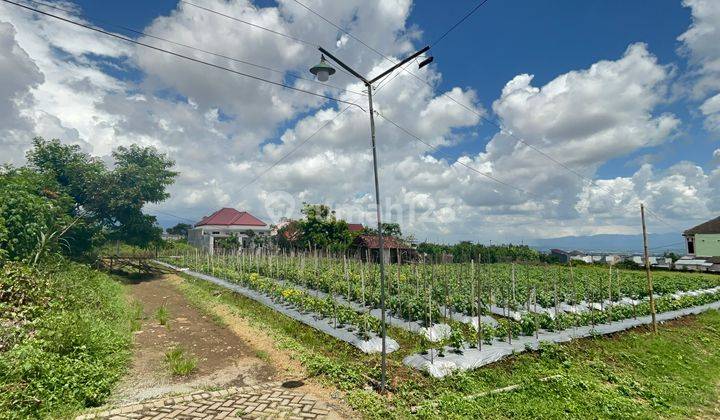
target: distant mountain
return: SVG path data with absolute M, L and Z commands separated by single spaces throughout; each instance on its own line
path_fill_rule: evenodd
M 539 239 L 531 240 L 529 245 L 544 251 L 554 248 L 556 248 L 568 251 L 575 250 L 586 252 L 607 252 L 630 253 L 640 253 L 643 249 L 643 244 L 642 235 L 600 234 L 599 235 L 583 236 L 570 236 L 555 238 Z M 648 238 L 650 253 L 661 253 L 667 250 L 683 253 L 685 250 L 685 244 L 682 235 L 678 233 L 666 233 L 664 234 L 649 234 Z

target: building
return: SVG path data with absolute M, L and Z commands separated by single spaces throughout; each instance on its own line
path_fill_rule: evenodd
M 348 223 L 348 230 L 352 233 L 357 232 L 361 232 L 365 229 L 363 225 L 358 223 Z
M 687 253 L 688 254 L 675 262 L 675 268 L 681 270 L 690 270 L 716 272 L 720 272 L 720 216 L 685 231 L 683 235 L 686 241 Z
M 398 238 L 390 236 L 383 236 L 383 254 L 386 263 L 401 263 L 405 261 L 413 261 L 417 260 L 417 251 L 410 245 Z M 356 237 L 352 244 L 351 248 L 358 253 L 362 260 L 365 261 L 369 260 L 375 262 L 379 262 L 380 248 L 378 235 L 361 234 Z
M 264 236 L 269 235 L 270 229 L 267 224 L 249 213 L 231 208 L 223 208 L 204 218 L 188 231 L 188 243 L 193 246 L 203 249 L 212 254 L 215 247 L 215 239 L 228 237 L 233 235 L 239 237 L 241 246 L 245 247 L 251 245 L 251 240 L 253 236 Z
M 696 257 L 720 257 L 720 217 L 713 219 L 685 231 L 683 235 L 686 241 L 688 255 Z

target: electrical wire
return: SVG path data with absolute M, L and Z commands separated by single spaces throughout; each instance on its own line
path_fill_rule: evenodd
M 594 180 L 586 176 L 562 162 L 556 159 L 538 147 L 530 143 L 521 137 L 517 136 L 511 131 L 506 129 L 499 123 L 495 122 L 476 110 L 460 102 L 448 94 L 444 92 L 440 95 L 445 97 L 468 111 L 474 114 L 486 122 L 496 127 L 503 133 L 523 144 L 554 163 L 588 183 L 597 187 L 616 197 L 616 193 L 599 184 Z M 390 58 L 366 43 L 351 33 L 312 9 L 298 0 L 293 1 L 332 26 L 344 33 L 391 63 L 395 64 L 395 61 Z M 471 10 L 458 22 L 449 29 L 438 39 L 431 46 L 437 44 L 450 32 L 476 11 L 481 6 L 488 1 L 484 1 Z M 434 85 L 410 71 L 406 68 L 401 69 L 417 80 L 425 84 L 434 89 Z M 673 226 L 663 221 L 666 224 L 671 227 Z
M 483 0 L 473 8 L 466 13 L 463 17 L 447 30 L 437 39 L 431 44 L 431 48 L 438 44 L 440 42 L 451 32 L 477 11 L 480 7 L 484 5 L 489 0 Z
M 251 22 L 226 14 L 191 2 L 184 0 L 179 0 L 180 3 L 188 5 L 214 14 L 242 23 L 255 28 L 260 29 L 305 45 L 310 47 L 317 48 L 317 45 L 313 43 L 294 36 L 277 31 Z
M 543 199 L 545 198 L 522 188 L 501 180 L 487 173 L 481 171 L 456 159 L 454 163 L 457 163 L 476 173 L 500 184 L 518 191 L 538 199 Z M 409 130 L 384 115 L 377 110 L 375 114 L 382 118 L 406 134 L 424 145 L 428 148 L 440 154 L 444 154 L 440 149 L 424 140 Z M 558 200 L 549 200 L 553 202 Z
M 68 23 L 128 42 L 135 44 L 194 62 L 242 76 L 255 80 L 282 87 L 291 90 L 349 105 L 356 106 L 365 112 L 364 108 L 357 104 L 330 96 L 291 86 L 283 83 L 270 80 L 232 69 L 172 51 L 142 42 L 79 22 L 69 19 L 19 3 L 9 0 L 1 0 L 7 3 Z
M 93 20 L 116 28 L 124 31 L 165 42 L 173 45 L 195 50 L 210 55 L 253 67 L 276 73 L 296 79 L 303 80 L 337 90 L 358 95 L 366 96 L 367 94 L 343 88 L 332 84 L 321 82 L 316 79 L 302 76 L 289 71 L 280 70 L 223 54 L 210 51 L 194 46 L 174 41 L 154 35 L 129 27 L 100 19 L 93 19 Z M 34 0 L 24 0 L 24 1 L 36 4 L 73 15 L 74 11 L 52 5 L 42 1 Z
M 343 109 L 332 118 L 316 129 L 311 135 L 307 137 L 299 143 L 288 152 L 265 169 L 263 171 L 241 187 L 235 194 L 242 192 L 246 188 L 251 185 L 262 177 L 274 168 L 300 148 L 308 142 L 317 134 L 323 129 L 327 126 L 333 122 L 341 115 L 347 111 L 351 107 L 349 105 Z

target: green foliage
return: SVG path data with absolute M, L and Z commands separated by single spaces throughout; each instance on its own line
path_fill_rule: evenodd
M 73 223 L 68 213 L 72 207 L 72 201 L 69 196 L 60 192 L 55 181 L 46 176 L 24 169 L 6 168 L 0 175 L 0 263 L 5 260 L 18 261 L 32 261 L 35 255 L 59 250 L 61 244 L 59 235 Z M 53 238 L 49 243 L 41 238 Z
M 489 245 L 478 244 L 468 241 L 463 241 L 453 245 L 444 245 L 425 242 L 419 244 L 417 249 L 420 254 L 427 254 L 431 261 L 440 261 L 440 257 L 445 254 L 451 254 L 453 257 L 453 262 L 468 263 L 473 260 L 476 262 L 487 263 L 492 263 L 516 261 L 540 261 L 542 257 L 539 252 L 525 245 L 515 245 L 511 244 L 503 245 Z
M 304 218 L 294 222 L 283 228 L 280 233 L 281 241 L 280 246 L 292 247 L 303 249 L 325 249 L 336 252 L 345 251 L 353 240 L 346 221 L 337 219 L 334 211 L 327 206 L 322 204 L 313 205 L 305 203 L 301 212 Z
M 9 261 L 0 271 L 0 305 L 1 322 L 15 325 L 17 333 L 11 342 L 0 341 L 0 418 L 29 418 L 68 417 L 77 410 L 102 404 L 126 367 L 131 341 L 131 325 L 130 314 L 120 285 L 105 275 L 79 264 L 60 262 L 48 267 L 34 268 Z
M 400 225 L 397 223 L 382 223 L 382 232 L 383 236 L 390 236 L 398 238 L 402 238 L 402 233 Z M 363 230 L 365 234 L 377 235 L 377 229 L 367 227 Z
M 131 245 L 143 246 L 160 241 L 161 228 L 157 227 L 155 218 L 142 213 L 143 206 L 148 203 L 156 203 L 168 198 L 166 188 L 172 184 L 177 173 L 171 170 L 174 163 L 151 147 L 144 148 L 136 145 L 118 148 L 113 152 L 114 166 L 112 170 L 107 169 L 103 162 L 82 152 L 78 145 L 65 145 L 56 139 L 48 141 L 38 137 L 33 142 L 33 147 L 27 154 L 31 169 L 54 180 L 62 191 L 75 201 L 69 214 L 73 217 L 80 217 L 83 221 L 76 230 L 74 240 L 68 242 L 72 255 L 82 254 L 102 240 L 119 240 Z
M 192 225 L 185 223 L 179 223 L 174 226 L 170 228 L 167 228 L 166 231 L 168 234 L 186 236 L 189 230 L 192 229 Z
M 173 375 L 180 376 L 186 376 L 194 372 L 197 368 L 197 358 L 191 355 L 186 354 L 185 350 L 178 346 L 165 353 L 165 362 Z
M 252 300 L 227 292 L 211 284 L 185 276 L 183 291 L 210 308 L 222 303 L 230 305 L 233 313 L 250 321 L 251 325 L 268 333 L 282 350 L 290 351 L 305 365 L 312 365 L 319 378 L 347 391 L 345 400 L 365 418 L 419 418 L 423 419 L 450 418 L 694 418 L 698 406 L 717 403 L 717 386 L 720 374 L 720 313 L 713 311 L 685 321 L 678 325 L 664 324 L 657 336 L 640 329 L 597 340 L 579 340 L 559 345 L 542 345 L 539 352 L 531 352 L 475 370 L 451 375 L 441 380 L 434 379 L 403 365 L 401 360 L 420 346 L 420 336 L 404 335 L 392 328 L 389 334 L 401 342 L 401 349 L 388 355 L 388 380 L 393 389 L 389 397 L 384 397 L 367 388 L 369 378 L 378 379 L 379 355 L 364 355 L 338 340 L 326 340 L 322 333 L 300 324 Z M 488 393 L 511 385 L 520 385 L 513 392 Z M 417 407 L 417 414 L 411 414 L 411 407 Z
M 155 313 L 155 318 L 158 322 L 160 325 L 167 326 L 170 316 L 169 311 L 165 302 L 163 302 L 163 304 L 159 307 L 158 308 Z

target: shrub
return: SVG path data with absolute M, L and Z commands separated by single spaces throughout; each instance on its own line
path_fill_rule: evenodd
M 74 412 L 85 407 L 101 405 L 127 365 L 131 340 L 131 313 L 124 298 L 121 285 L 111 280 L 108 276 L 80 264 L 57 262 L 53 266 L 40 269 L 29 268 L 17 263 L 7 263 L 0 271 L 0 303 L 2 309 L 13 308 L 12 311 L 0 311 L 4 317 L 8 314 L 23 332 L 3 353 L 0 348 L 0 418 L 17 418 L 69 417 Z

